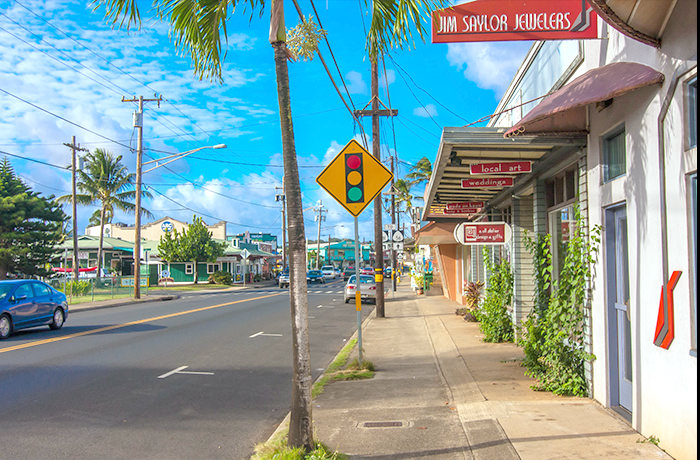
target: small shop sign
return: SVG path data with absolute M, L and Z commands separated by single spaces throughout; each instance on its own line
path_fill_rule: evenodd
M 513 186 L 515 180 L 511 177 L 492 177 L 494 178 L 466 179 L 462 179 L 461 184 L 461 188 L 497 188 L 508 187 Z
M 445 209 L 448 210 L 455 211 L 465 209 L 479 209 L 484 207 L 485 203 L 482 201 L 468 201 L 466 202 L 452 202 L 446 203 Z
M 480 222 L 478 223 L 466 222 L 460 224 L 455 227 L 454 234 L 455 240 L 462 245 L 483 244 L 507 244 L 512 238 L 512 230 L 509 225 L 504 222 Z
M 432 31 L 432 43 L 533 40 L 592 39 L 597 38 L 598 32 L 596 14 L 586 0 L 476 0 L 433 12 Z
M 515 162 L 506 162 L 486 163 L 474 164 L 470 166 L 470 174 L 513 174 L 528 173 L 532 171 L 531 165 L 531 161 L 517 161 Z

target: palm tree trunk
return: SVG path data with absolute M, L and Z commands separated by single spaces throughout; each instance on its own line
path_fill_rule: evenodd
M 288 443 L 292 447 L 301 447 L 309 452 L 313 447 L 311 396 L 312 378 L 310 364 L 310 353 L 308 323 L 308 303 L 306 279 L 306 249 L 302 202 L 293 130 L 287 62 L 288 54 L 285 41 L 283 0 L 273 0 L 271 12 L 270 42 L 274 49 L 274 54 L 281 128 L 284 168 L 284 184 L 288 209 L 289 262 L 290 270 L 290 299 L 293 337 L 293 376 L 292 399 Z
M 197 260 L 193 260 L 193 267 L 194 265 L 193 274 L 193 284 L 197 284 L 198 282 Z
M 101 210 L 100 221 L 100 235 L 98 251 L 97 258 L 97 271 L 96 278 L 101 278 L 102 259 L 103 245 L 104 233 L 105 215 L 106 211 L 104 205 Z

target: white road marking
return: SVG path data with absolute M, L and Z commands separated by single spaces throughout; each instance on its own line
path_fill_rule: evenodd
M 278 337 L 283 337 L 283 335 L 282 334 L 270 333 L 264 333 L 264 331 L 261 331 L 257 333 L 250 336 L 248 337 L 250 338 L 254 338 L 259 336 Z
M 162 375 L 158 376 L 159 379 L 163 379 L 175 374 L 179 374 L 202 375 L 216 375 L 212 372 L 189 371 L 183 371 L 189 366 L 182 366 Z

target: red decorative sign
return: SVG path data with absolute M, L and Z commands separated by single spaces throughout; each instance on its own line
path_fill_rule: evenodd
M 509 225 L 503 222 L 469 223 L 458 224 L 454 231 L 454 236 L 457 242 L 464 245 L 475 244 L 504 244 L 509 242 L 512 237 L 512 231 Z
M 482 201 L 469 201 L 467 202 L 456 202 L 446 203 L 445 209 L 448 210 L 471 209 L 475 208 L 479 209 L 484 207 L 485 203 Z
M 511 174 L 528 173 L 532 170 L 530 161 L 519 161 L 515 162 L 504 162 L 490 163 L 472 164 L 470 167 L 470 174 Z
M 666 285 L 662 287 L 654 339 L 654 344 L 664 349 L 668 349 L 675 336 L 674 323 L 674 300 L 673 291 L 681 275 L 682 271 L 674 271 Z M 667 299 L 664 303 L 664 297 Z
M 597 16 L 585 0 L 478 0 L 433 12 L 432 43 L 491 41 L 534 40 L 588 39 L 597 38 Z
M 470 179 L 462 179 L 461 184 L 461 188 L 493 188 L 508 187 L 513 186 L 514 182 L 512 177 L 496 177 L 492 178 Z

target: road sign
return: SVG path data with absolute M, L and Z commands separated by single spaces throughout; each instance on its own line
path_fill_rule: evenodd
M 385 229 L 382 233 L 382 242 L 388 242 L 390 238 L 390 231 L 386 230 Z
M 393 233 L 392 238 L 393 242 L 403 242 L 404 238 L 404 236 L 402 232 L 398 230 L 395 230 Z
M 393 249 L 395 250 L 402 251 L 404 247 L 404 246 L 403 242 L 390 242 L 388 243 L 384 243 L 383 242 L 382 247 L 384 251 L 389 251 Z
M 250 253 L 247 249 L 244 248 L 241 253 L 241 255 L 243 259 L 247 259 L 249 257 Z
M 162 272 L 161 270 L 160 277 L 162 278 L 166 278 L 170 277 L 170 272 L 167 270 L 163 270 Z
M 364 210 L 389 182 L 393 176 L 391 172 L 357 142 L 353 138 L 316 178 L 316 182 L 325 190 L 349 212 L 354 216 L 361 214 Z
M 384 224 L 384 230 L 395 230 L 396 228 L 396 224 Z

